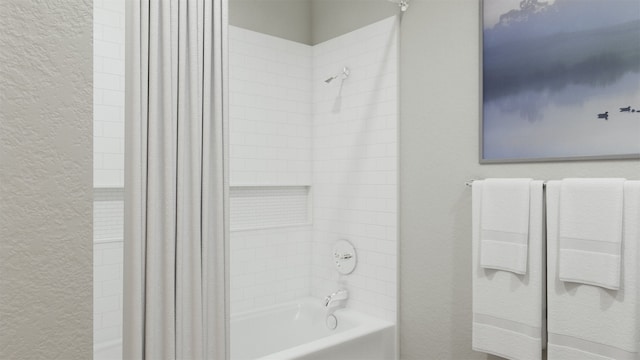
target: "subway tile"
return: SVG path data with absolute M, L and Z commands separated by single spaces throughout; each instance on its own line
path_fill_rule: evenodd
M 104 73 L 111 74 L 120 76 L 124 76 L 125 68 L 124 57 L 112 58 L 107 58 L 106 56 L 103 60 L 103 68 L 102 70 Z M 118 43 L 116 46 L 120 46 Z
M 356 290 L 371 288 L 373 294 L 384 293 L 388 286 L 384 280 L 375 277 L 375 267 L 369 267 L 368 262 L 388 264 L 390 260 L 379 253 L 389 252 L 395 255 L 394 240 L 388 240 L 388 225 L 395 225 L 395 214 L 389 213 L 390 204 L 385 199 L 395 199 L 395 164 L 380 158 L 397 156 L 395 132 L 385 135 L 381 131 L 394 127 L 395 114 L 387 115 L 398 89 L 381 91 L 373 76 L 382 71 L 387 74 L 390 67 L 380 70 L 370 59 L 381 56 L 384 44 L 378 43 L 386 27 L 377 24 L 370 35 L 356 33 L 314 47 L 292 47 L 272 37 L 264 36 L 240 29 L 232 29 L 231 35 L 245 42 L 232 41 L 232 58 L 239 59 L 231 64 L 234 81 L 241 79 L 240 86 L 232 86 L 232 117 L 251 121 L 232 125 L 231 141 L 233 170 L 231 175 L 232 183 L 276 183 L 293 182 L 314 183 L 314 207 L 319 217 L 324 213 L 331 217 L 343 211 L 343 221 L 315 222 L 313 235 L 291 234 L 284 242 L 265 233 L 252 234 L 256 239 L 245 238 L 245 247 L 261 249 L 255 261 L 232 264 L 232 272 L 247 274 L 261 272 L 260 280 L 270 282 L 284 277 L 293 289 L 275 297 L 275 301 L 284 301 L 297 296 L 335 287 L 335 271 L 330 266 L 330 244 L 338 238 L 348 235 L 356 238 L 361 247 L 368 250 L 363 255 L 362 271 L 371 277 L 358 277 L 352 284 Z M 336 112 L 334 107 L 337 88 L 324 86 L 322 82 L 328 73 L 333 73 L 350 56 L 363 61 L 352 66 L 361 70 L 354 72 L 343 90 L 342 108 Z M 234 301 L 233 310 L 248 309 L 274 299 L 265 287 L 254 287 L 242 296 L 243 302 Z M 371 312 L 389 313 L 387 304 L 378 305 L 356 300 L 355 305 Z M 313 257 L 306 273 L 298 254 Z M 354 161 L 359 159 L 365 167 L 354 172 Z M 307 276 L 296 276 L 286 270 L 288 266 Z M 386 102 L 369 109 L 368 104 L 379 99 Z M 346 192 L 361 197 L 327 195 Z M 386 85 L 395 85 L 387 75 L 382 79 Z M 316 62 L 313 74 L 310 66 L 312 53 Z M 316 241 L 327 241 L 326 246 L 316 246 Z M 319 184 L 333 185 L 319 191 Z M 234 71 L 233 66 L 241 66 L 242 72 Z M 304 83 L 300 79 L 309 79 L 314 84 Z M 373 185 L 358 190 L 360 185 Z M 281 271 L 275 274 L 267 269 Z M 266 45 L 278 50 L 269 50 Z M 316 110 L 312 116 L 312 105 Z
M 93 338 L 93 342 L 96 344 L 117 340 L 121 336 L 121 332 L 119 331 L 118 327 L 109 327 L 107 328 L 102 328 L 94 330 Z
M 120 26 L 122 18 L 118 13 L 107 9 L 98 7 L 94 9 L 93 15 L 93 19 L 94 23 L 103 25 L 112 26 Z
M 114 164 L 113 158 L 117 157 L 121 163 L 123 148 L 123 135 L 122 126 L 124 107 L 124 0 L 99 0 L 94 3 L 94 134 L 94 186 L 123 186 L 123 166 Z M 122 317 L 121 309 L 122 289 L 122 243 L 94 243 L 94 343 L 99 343 L 118 339 L 121 335 L 120 325 Z M 107 224 L 111 216 L 122 222 L 122 211 L 110 214 L 97 205 L 94 209 L 94 221 L 98 224 Z M 120 122 L 118 131 L 114 132 L 114 121 Z M 101 232 L 94 232 L 94 238 L 99 239 Z
M 94 300 L 94 314 L 97 309 L 101 310 L 101 313 L 115 311 L 121 308 L 120 297 L 116 295 L 106 296 L 98 298 Z
M 98 282 L 112 280 L 117 280 L 120 274 L 119 270 L 122 266 L 118 264 L 111 264 L 109 265 L 104 265 L 94 266 L 94 281 Z
M 97 56 L 105 58 L 120 58 L 120 47 L 118 43 L 95 39 L 93 45 L 93 52 L 94 56 Z
M 100 39 L 106 41 L 118 44 L 124 44 L 125 40 L 124 28 L 121 26 L 114 26 L 103 24 L 102 26 L 103 30 Z M 118 16 L 120 22 L 124 22 L 124 14 Z M 123 53 L 121 53 L 122 58 L 124 58 Z
M 124 122 L 115 122 L 111 121 L 102 123 L 103 127 L 103 134 L 102 136 L 107 138 L 124 139 Z
M 115 154 L 120 153 L 121 145 L 123 141 L 122 139 L 101 137 L 97 137 L 94 139 L 93 146 L 94 152 L 105 154 L 106 153 Z
M 102 327 L 104 328 L 117 327 L 121 327 L 123 323 L 122 310 L 117 310 L 115 311 L 109 311 L 102 313 Z
M 119 248 L 104 249 L 100 252 L 102 252 L 102 258 L 103 264 L 107 265 L 118 264 L 122 264 L 123 262 L 123 248 L 121 247 L 117 247 Z
M 109 280 L 101 282 L 101 289 L 102 297 L 106 297 L 116 295 L 121 295 L 123 292 L 123 282 L 122 278 L 114 280 Z
M 94 72 L 94 88 L 111 90 L 118 91 L 122 91 L 124 82 L 122 75 L 109 74 L 101 72 Z

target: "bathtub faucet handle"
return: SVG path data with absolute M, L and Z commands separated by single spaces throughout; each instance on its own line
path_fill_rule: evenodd
M 344 307 L 344 303 L 348 298 L 348 291 L 345 289 L 340 289 L 335 292 L 329 295 L 325 298 L 325 302 L 324 306 L 327 308 L 332 307 L 332 304 L 336 303 L 340 303 L 337 305 L 340 306 Z

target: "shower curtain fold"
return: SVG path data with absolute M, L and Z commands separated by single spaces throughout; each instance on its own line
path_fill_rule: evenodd
M 224 154 L 222 102 L 224 7 L 223 0 L 132 0 L 127 2 L 126 102 L 125 240 L 123 358 L 128 359 L 225 359 L 227 350 L 225 279 Z

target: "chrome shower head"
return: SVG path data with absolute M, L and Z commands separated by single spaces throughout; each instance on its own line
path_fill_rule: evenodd
M 332 82 L 334 80 L 341 76 L 343 80 L 348 78 L 350 72 L 349 68 L 345 67 L 344 67 L 341 73 L 339 73 L 332 77 L 326 79 L 324 82 L 328 84 Z

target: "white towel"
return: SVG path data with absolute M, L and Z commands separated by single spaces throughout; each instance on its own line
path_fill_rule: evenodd
M 511 272 L 480 268 L 480 254 L 481 206 L 483 199 L 484 181 L 474 181 L 473 186 L 472 213 L 473 226 L 472 255 L 473 308 L 472 345 L 474 350 L 492 354 L 511 359 L 541 359 L 543 346 L 546 342 L 544 330 L 545 326 L 544 307 L 545 289 L 543 280 L 545 276 L 544 254 L 543 207 L 543 185 L 541 181 L 531 181 L 530 188 L 528 267 L 527 274 L 519 275 Z
M 560 280 L 594 285 L 615 290 L 619 289 L 620 280 L 623 203 L 623 193 L 624 179 L 566 179 L 562 181 L 560 196 L 559 233 L 559 276 Z
M 525 274 L 527 270 L 527 253 L 529 229 L 530 185 L 532 179 L 484 179 L 481 212 L 481 239 L 480 266 L 484 268 L 504 270 L 520 274 Z
M 624 215 L 622 276 L 620 290 L 615 291 L 596 286 L 560 281 L 558 274 L 558 253 L 559 209 L 561 181 L 552 181 L 547 184 L 547 253 L 548 275 L 547 282 L 548 290 L 548 346 L 547 352 L 549 360 L 596 360 L 613 359 L 636 360 L 640 359 L 640 206 L 640 181 L 627 181 L 624 185 Z

